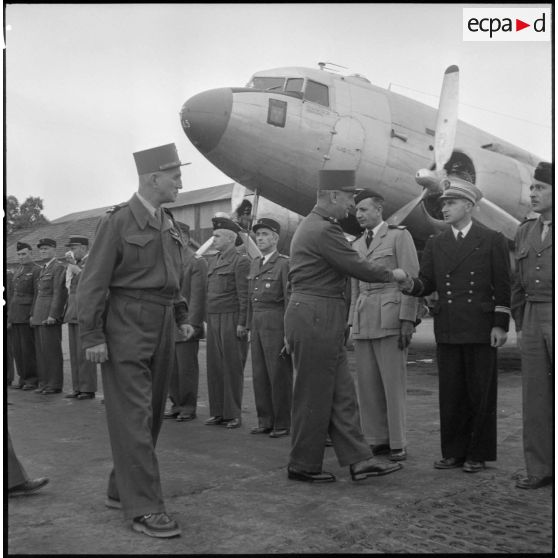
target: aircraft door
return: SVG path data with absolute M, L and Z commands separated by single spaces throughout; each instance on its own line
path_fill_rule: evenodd
M 363 127 L 359 121 L 352 117 L 345 116 L 338 119 L 332 131 L 332 139 L 329 151 L 324 158 L 323 169 L 353 170 L 357 170 L 361 159 L 365 136 Z

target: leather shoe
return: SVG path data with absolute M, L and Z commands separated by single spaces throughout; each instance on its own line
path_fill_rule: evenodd
M 305 482 L 324 483 L 333 482 L 337 479 L 333 474 L 323 471 L 318 473 L 314 473 L 302 471 L 296 469 L 289 466 L 288 469 L 288 479 L 292 480 L 296 480 Z
M 114 509 L 122 509 L 122 505 L 121 501 L 107 496 L 105 501 L 105 505 L 107 508 Z
M 269 435 L 269 437 L 274 438 L 278 438 L 286 436 L 290 435 L 289 434 L 289 429 L 274 429 Z
M 521 478 L 516 481 L 516 487 L 523 489 L 537 489 L 550 484 L 553 482 L 553 477 L 543 477 L 528 475 L 528 476 Z
M 350 465 L 350 472 L 352 480 L 355 481 L 363 480 L 369 477 L 390 474 L 402 468 L 402 464 L 396 463 L 390 464 L 386 463 L 382 463 L 372 457 L 358 463 Z
M 449 469 L 458 468 L 462 466 L 464 462 L 464 459 L 454 458 L 453 456 L 448 458 L 444 458 L 434 463 L 434 468 L 439 469 Z
M 205 425 L 219 425 L 223 422 L 223 418 L 220 416 L 215 416 L 211 417 L 204 422 Z
M 194 420 L 196 418 L 196 414 L 194 413 L 186 414 L 188 413 L 179 413 L 176 419 L 178 422 L 182 422 Z
M 252 434 L 269 434 L 271 431 L 272 433 L 272 428 L 267 427 L 263 427 L 257 426 L 259 427 L 253 427 L 250 432 Z
M 172 412 L 168 411 L 170 412 L 165 412 L 163 416 L 164 419 L 174 419 L 180 414 L 177 412 Z
M 237 418 L 235 418 L 224 422 L 223 424 L 227 429 L 231 429 L 238 428 L 241 426 L 241 419 Z
M 402 448 L 404 449 L 392 449 L 390 453 L 389 460 L 392 461 L 403 461 L 407 459 L 407 454 L 406 449 Z
M 62 390 L 61 389 L 51 388 L 46 388 L 42 390 L 43 395 L 44 394 L 56 394 L 61 393 Z
M 46 388 L 43 386 L 39 387 L 37 387 L 34 391 L 35 393 L 42 394 L 44 393 Z
M 30 384 L 25 384 L 22 389 L 24 391 L 36 390 L 37 388 L 37 386 Z
M 132 523 L 132 527 L 134 531 L 143 533 L 151 537 L 164 538 L 168 538 L 180 536 L 181 531 L 176 521 L 171 518 L 164 512 L 148 514 L 134 518 Z
M 8 496 L 11 497 L 23 496 L 32 494 L 44 486 L 49 482 L 49 478 L 36 478 L 38 479 L 28 480 L 23 483 L 8 489 Z
M 68 394 L 64 395 L 64 398 L 77 398 L 80 392 L 75 392 Z
M 81 392 L 77 397 L 78 400 L 82 400 L 91 399 L 95 398 L 95 393 L 93 392 Z
M 479 472 L 485 468 L 485 464 L 484 461 L 477 461 L 467 460 L 463 465 L 463 470 L 464 472 L 473 473 Z
M 375 445 L 370 446 L 372 453 L 374 456 L 379 455 L 385 455 L 390 453 L 390 448 L 389 444 L 379 444 Z

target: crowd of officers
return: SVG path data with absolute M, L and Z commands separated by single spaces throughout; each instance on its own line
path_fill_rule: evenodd
M 177 222 L 161 204 L 174 201 L 181 184 L 180 160 L 173 144 L 134 153 L 140 188 L 129 201 L 114 207 L 101 219 L 90 253 L 87 237 L 71 236 L 65 266 L 55 258 L 56 242 L 45 237 L 37 243 L 44 265 L 33 263 L 31 245 L 17 243 L 20 266 L 8 278 L 8 333 L 20 381 L 8 378 L 13 387 L 48 395 L 62 392 L 61 326 L 68 324 L 73 391 L 65 396 L 81 400 L 96 397 L 96 364 L 101 363 L 104 397 L 114 463 L 108 482 L 106 506 L 122 510 L 136 531 L 155 537 L 179 536 L 180 526 L 165 511 L 154 447 L 164 418 L 182 422 L 196 419 L 199 375 L 198 342 L 206 337 L 209 415 L 205 425 L 240 428 L 245 363 L 250 348 L 257 419 L 249 432 L 276 438 L 292 435 L 287 478 L 307 482 L 333 482 L 335 476 L 321 469 L 325 447 L 332 444 L 341 466 L 349 466 L 353 481 L 396 472 L 407 457 L 406 420 L 406 367 L 409 342 L 424 313 L 423 296 L 438 292 L 433 308 L 439 374 L 442 459 L 433 464 L 438 469 L 460 468 L 474 474 L 496 459 L 497 348 L 505 343 L 511 311 L 523 334 L 522 346 L 527 477 L 517 482 L 520 488 L 537 488 L 553 481 L 551 380 L 552 366 L 552 234 L 547 234 L 552 213 L 551 169 L 543 163 L 536 170 L 531 191 L 546 190 L 543 218 L 520 225 L 516 255 L 520 270 L 512 293 L 507 244 L 502 235 L 472 223 L 472 209 L 483 194 L 465 179 L 451 178 L 442 196 L 443 214 L 451 228 L 428 241 L 420 266 L 411 236 L 405 227 L 387 225 L 382 216 L 384 198 L 372 190 L 356 191 L 354 171 L 320 171 L 317 205 L 299 226 L 292 241 L 290 258 L 277 252 L 281 225 L 271 217 L 258 219 L 251 231 L 262 256 L 250 260 L 240 235 L 241 225 L 226 217 L 213 218 L 213 256 L 198 256 L 191 247 L 188 226 Z M 351 246 L 339 223 L 354 206 L 363 233 Z M 350 335 L 356 352 L 356 386 L 349 372 L 345 348 Z

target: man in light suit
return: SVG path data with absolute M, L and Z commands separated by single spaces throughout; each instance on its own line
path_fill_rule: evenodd
M 412 336 L 417 315 L 418 299 L 401 293 L 396 283 L 371 283 L 351 278 L 351 304 L 348 321 L 351 326 L 355 348 L 359 410 L 363 432 L 375 455 L 389 454 L 392 461 L 406 460 L 406 368 L 408 348 Z M 384 197 L 370 190 L 365 190 L 355 195 L 356 217 L 366 232 L 353 243 L 353 248 L 367 260 L 390 269 L 402 268 L 412 275 L 417 275 L 419 268 L 417 253 L 410 233 L 403 226 L 389 225 L 382 219 Z

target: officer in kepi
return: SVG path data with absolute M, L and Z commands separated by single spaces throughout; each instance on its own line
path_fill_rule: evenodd
M 540 217 L 527 220 L 519 226 L 515 241 L 516 276 L 512 288 L 512 314 L 515 321 L 522 362 L 523 402 L 523 444 L 527 475 L 517 480 L 516 487 L 523 489 L 537 489 L 552 483 L 554 471 L 554 413 L 553 292 L 554 288 L 553 275 L 553 164 L 542 162 L 536 167 L 530 190 L 531 209 Z
M 125 517 L 132 520 L 132 530 L 154 537 L 163 538 L 178 536 L 181 532 L 177 522 L 166 513 L 162 492 L 155 446 L 162 422 L 170 377 L 174 362 L 174 320 L 187 340 L 194 333 L 192 326 L 187 324 L 187 304 L 179 292 L 183 266 L 183 240 L 170 211 L 161 208 L 161 204 L 175 201 L 182 184 L 179 158 L 174 143 L 133 153 L 139 178 L 138 190 L 129 201 L 114 207 L 103 216 L 78 286 L 77 296 L 80 333 L 87 360 L 101 363 L 105 406 L 114 464 L 109 480 L 106 503 L 107 507 L 123 510 Z
M 285 335 L 297 374 L 294 387 L 293 400 L 291 450 L 287 474 L 289 479 L 308 482 L 335 482 L 335 475 L 321 470 L 328 433 L 340 465 L 349 466 L 352 480 L 357 481 L 394 472 L 401 468 L 401 463 L 385 463 L 373 456 L 360 427 L 354 382 L 348 368 L 345 339 L 347 306 L 345 300 L 347 277 L 352 276 L 367 282 L 391 282 L 404 280 L 407 274 L 401 269 L 390 270 L 376 263 L 367 261 L 353 249 L 345 237 L 338 220 L 346 218 L 354 204 L 355 172 L 344 170 L 321 170 L 319 177 L 319 187 L 317 204 L 296 230 L 291 247 L 291 262 L 289 275 L 292 291 L 285 317 Z
M 291 357 L 284 352 L 284 315 L 288 300 L 288 280 L 289 258 L 279 253 L 277 248 L 280 232 L 280 225 L 276 220 L 269 218 L 260 218 L 253 227 L 257 245 L 262 254 L 262 258 L 255 258 L 251 263 L 249 278 L 248 327 L 251 332 L 251 348 L 254 394 L 259 424 L 251 429 L 251 434 L 267 434 L 274 439 L 289 435 L 290 430 L 293 374 Z

